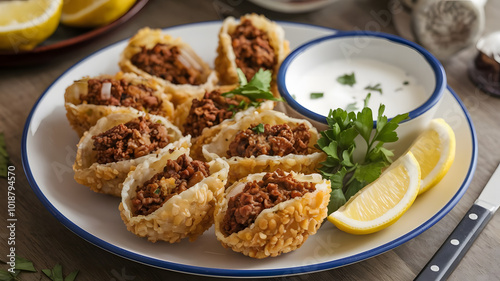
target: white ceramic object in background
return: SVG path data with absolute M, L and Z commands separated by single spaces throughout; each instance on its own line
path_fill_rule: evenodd
M 411 22 L 413 33 L 418 43 L 423 46 L 436 56 L 439 60 L 445 60 L 452 57 L 460 51 L 475 44 L 481 35 L 484 29 L 485 19 L 484 6 L 487 0 L 463 0 L 459 1 L 441 0 L 418 0 L 413 9 L 411 17 Z
M 248 0 L 255 4 L 263 7 L 267 9 L 279 12 L 286 13 L 295 13 L 310 12 L 324 7 L 338 1 L 339 0 Z
M 433 119 L 446 86 L 446 76 L 443 68 L 439 61 L 423 48 L 414 43 L 399 37 L 387 34 L 362 31 L 363 32 L 343 32 L 317 39 L 304 44 L 292 52 L 282 64 L 278 77 L 278 87 L 281 94 L 288 103 L 289 114 L 294 111 L 300 116 L 316 121 L 315 125 L 321 129 L 326 128 L 326 118 L 327 112 L 322 113 L 318 112 L 318 107 L 312 108 L 306 108 L 297 97 L 299 94 L 293 91 L 300 88 L 301 78 L 313 71 L 314 68 L 329 62 L 367 59 L 381 62 L 401 69 L 423 87 L 424 102 L 410 105 L 409 110 L 400 110 L 401 104 L 406 103 L 413 98 L 411 93 L 402 91 L 399 96 L 371 92 L 372 97 L 377 94 L 380 102 L 386 105 L 386 112 L 390 111 L 394 114 L 387 116 L 391 118 L 398 114 L 409 113 L 409 119 L 402 122 L 397 130 L 400 139 L 394 147 L 396 155 L 400 155 L 405 149 L 426 126 Z M 322 97 L 332 110 L 343 106 L 335 103 L 336 97 Z M 330 75 L 329 71 L 325 71 L 324 79 L 334 80 L 338 77 Z M 377 113 L 378 106 L 369 106 Z M 373 76 L 377 77 L 377 70 L 373 70 Z M 373 84 L 377 83 L 377 78 L 373 78 Z M 346 72 L 350 73 L 351 69 L 346 68 Z M 337 70 L 332 69 L 331 73 L 336 73 Z M 345 93 L 338 91 L 339 96 Z M 347 92 L 350 87 L 346 87 Z

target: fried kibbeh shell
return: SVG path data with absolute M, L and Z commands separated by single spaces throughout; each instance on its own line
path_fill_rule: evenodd
M 218 82 L 217 74 L 210 68 L 208 64 L 201 59 L 188 44 L 182 41 L 181 38 L 174 38 L 168 34 L 164 34 L 161 29 L 153 29 L 146 27 L 141 29 L 130 39 L 128 44 L 122 53 L 119 61 L 119 65 L 122 71 L 135 73 L 140 76 L 150 79 L 154 79 L 164 86 L 167 93 L 172 94 L 172 102 L 177 106 L 191 99 L 201 97 L 205 92 L 213 89 Z M 186 62 L 190 63 L 194 67 L 200 70 L 203 83 L 199 85 L 183 84 L 175 84 L 171 82 L 150 74 L 140 69 L 131 62 L 131 58 L 137 53 L 141 52 L 141 45 L 149 49 L 153 48 L 157 43 L 161 43 L 179 47 Z
M 261 112 L 256 111 L 250 112 L 246 112 L 237 122 L 222 129 L 209 143 L 202 146 L 202 151 L 205 158 L 208 161 L 221 157 L 228 162 L 230 169 L 228 179 L 228 183 L 232 183 L 250 174 L 275 171 L 279 168 L 287 172 L 294 171 L 306 174 L 314 173 L 320 162 L 326 160 L 325 154 L 317 149 L 315 145 L 319 137 L 317 130 L 313 127 L 309 121 L 302 119 L 292 118 L 280 112 L 272 110 L 266 110 Z M 250 125 L 260 123 L 273 125 L 282 124 L 287 124 L 292 128 L 301 124 L 305 124 L 309 129 L 311 136 L 308 146 L 308 153 L 303 155 L 295 154 L 290 154 L 282 157 L 278 156 L 260 155 L 256 157 L 243 157 L 235 156 L 228 158 L 227 151 L 230 143 L 234 140 L 237 133 L 250 127 Z
M 71 85 L 67 87 L 64 95 L 65 101 L 66 115 L 69 122 L 72 127 L 77 133 L 81 137 L 85 131 L 89 130 L 101 118 L 114 113 L 132 113 L 137 114 L 138 110 L 132 107 L 105 105 L 99 105 L 83 103 L 80 98 L 88 93 L 88 79 L 108 79 L 119 80 L 124 79 L 134 85 L 144 85 L 154 90 L 153 95 L 162 101 L 161 108 L 162 114 L 159 114 L 173 121 L 174 113 L 174 107 L 171 101 L 171 95 L 165 94 L 164 89 L 158 82 L 150 79 L 149 80 L 132 73 L 124 73 L 120 72 L 115 75 L 101 75 L 94 77 L 85 77 L 76 81 Z
M 148 215 L 133 216 L 131 199 L 135 196 L 137 187 L 142 185 L 153 176 L 162 171 L 168 159 L 174 160 L 184 154 L 189 154 L 189 149 L 181 148 L 171 152 L 165 153 L 159 158 L 151 158 L 145 161 L 129 174 L 123 185 L 122 200 L 119 206 L 120 214 L 129 231 L 140 237 L 146 237 L 150 241 L 154 242 L 161 240 L 171 243 L 178 242 L 187 237 L 191 241 L 195 240 L 213 225 L 213 221 L 216 202 L 223 196 L 229 167 L 221 158 L 208 163 L 210 175 L 188 189 L 170 198 L 158 209 Z
M 274 106 L 274 102 L 268 100 L 260 104 L 258 108 L 252 106 L 243 111 L 238 112 L 231 118 L 225 120 L 219 124 L 216 125 L 209 128 L 204 128 L 201 135 L 191 138 L 192 145 L 191 148 L 191 157 L 198 160 L 205 160 L 202 150 L 203 145 L 211 143 L 213 138 L 224 128 L 235 123 L 244 116 L 248 115 L 248 113 L 256 111 L 259 112 L 266 110 L 272 110 Z M 175 123 L 183 132 L 183 128 L 186 119 L 189 114 L 190 109 L 192 104 L 192 100 L 185 103 L 178 107 L 176 111 L 176 116 Z
M 250 257 L 260 259 L 268 257 L 274 257 L 295 250 L 303 245 L 309 236 L 315 234 L 327 216 L 327 208 L 330 198 L 331 187 L 330 181 L 322 179 L 321 175 L 317 174 L 305 175 L 292 172 L 293 178 L 299 181 L 315 182 L 316 191 L 306 193 L 302 196 L 288 200 L 261 212 L 253 223 L 244 229 L 226 236 L 221 230 L 224 217 L 227 211 L 229 199 L 243 190 L 245 183 L 261 179 L 267 173 L 252 174 L 236 182 L 226 189 L 226 194 L 217 204 L 215 219 L 215 233 L 217 238 L 225 248 L 229 248 Z
M 84 134 L 77 145 L 77 150 L 76 159 L 73 167 L 75 180 L 79 183 L 88 187 L 95 192 L 113 195 L 118 197 L 121 196 L 122 185 L 129 172 L 135 169 L 137 165 L 149 159 L 158 157 L 162 153 L 171 149 L 190 146 L 190 137 L 183 137 L 179 129 L 170 123 L 168 120 L 161 116 L 149 115 L 151 120 L 165 125 L 169 134 L 170 143 L 163 148 L 144 156 L 132 159 L 102 164 L 96 163 L 96 151 L 93 150 L 93 142 L 92 137 L 108 130 L 115 126 L 128 122 L 140 116 L 145 116 L 147 115 L 139 111 L 136 113 L 131 113 L 111 114 L 98 120 L 98 122 Z
M 266 18 L 265 16 L 252 13 L 252 14 L 243 15 L 238 22 L 234 17 L 228 17 L 223 21 L 222 26 L 219 32 L 219 41 L 217 49 L 217 56 L 215 60 L 215 69 L 218 75 L 221 84 L 225 85 L 238 83 L 238 78 L 236 60 L 236 56 L 233 49 L 231 36 L 242 21 L 246 19 L 250 20 L 256 28 L 267 33 L 270 45 L 273 48 L 276 59 L 276 63 L 272 71 L 272 76 L 271 89 L 276 98 L 280 96 L 277 90 L 276 81 L 278 71 L 282 62 L 290 52 L 289 42 L 285 38 L 285 34 L 283 28 L 276 23 Z

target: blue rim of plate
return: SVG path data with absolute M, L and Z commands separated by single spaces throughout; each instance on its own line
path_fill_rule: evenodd
M 32 118 L 41 101 L 54 84 L 68 72 L 85 60 L 128 39 L 124 39 L 109 45 L 89 55 L 73 65 L 57 78 L 41 95 L 36 101 L 27 118 L 23 131 L 21 150 L 23 167 L 29 183 L 38 198 L 49 212 L 66 227 L 74 233 L 95 246 L 124 258 L 151 266 L 170 270 L 178 272 L 216 277 L 275 277 L 318 272 L 344 266 L 370 258 L 395 248 L 417 236 L 432 226 L 445 216 L 459 201 L 467 189 L 472 179 L 477 163 L 477 137 L 472 121 L 463 103 L 449 86 L 448 89 L 462 109 L 467 119 L 472 139 L 472 156 L 467 174 L 459 189 L 447 204 L 431 218 L 406 235 L 375 248 L 349 257 L 317 264 L 287 268 L 252 270 L 244 270 L 224 269 L 201 267 L 170 262 L 152 258 L 123 249 L 99 238 L 87 232 L 63 215 L 45 196 L 34 179 L 28 159 L 27 150 L 27 137 Z M 315 25 L 281 21 L 287 24 L 319 28 L 333 31 L 337 30 Z M 219 21 L 208 21 L 204 22 L 194 23 L 173 26 L 164 30 L 180 27 L 214 23 Z
M 428 51 L 419 45 L 415 43 L 395 35 L 380 32 L 362 31 L 342 31 L 335 34 L 321 37 L 305 43 L 298 47 L 285 58 L 279 70 L 277 77 L 277 83 L 279 91 L 289 105 L 295 110 L 306 117 L 327 125 L 326 116 L 314 112 L 298 103 L 291 95 L 286 87 L 285 78 L 286 71 L 294 59 L 300 55 L 305 51 L 323 41 L 338 38 L 346 37 L 363 36 L 381 38 L 412 48 L 425 58 L 435 73 L 436 82 L 436 86 L 433 93 L 426 102 L 417 108 L 409 112 L 409 119 L 403 120 L 402 123 L 409 121 L 421 115 L 431 109 L 440 99 L 444 93 L 447 81 L 444 69 L 440 62 Z M 374 121 L 374 127 L 376 127 L 376 121 Z

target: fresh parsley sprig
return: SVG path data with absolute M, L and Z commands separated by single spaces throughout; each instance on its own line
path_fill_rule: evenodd
M 342 109 L 330 110 L 327 120 L 329 128 L 322 132 L 317 144 L 320 149 L 327 154 L 327 159 L 322 164 L 320 171 L 323 178 L 331 180 L 332 191 L 328 210 L 330 214 L 346 203 L 348 199 L 364 187 L 378 178 L 381 174 L 383 169 L 391 163 L 392 151 L 384 148 L 383 144 L 397 141 L 398 137 L 395 131 L 400 122 L 408 118 L 408 114 L 399 115 L 390 120 L 384 115 L 385 106 L 381 104 L 378 111 L 377 124 L 373 135 L 373 121 L 372 110 L 368 107 L 364 107 L 359 113 L 349 112 Z M 359 135 L 366 143 L 366 151 L 362 160 L 358 162 L 353 157 L 356 146 L 355 140 Z
M 282 101 L 282 98 L 276 98 L 270 91 L 270 85 L 272 78 L 271 71 L 267 70 L 259 69 L 249 82 L 247 80 L 242 70 L 238 68 L 237 70 L 240 86 L 233 90 L 222 94 L 223 96 L 230 97 L 234 97 L 234 95 L 241 95 L 247 97 L 253 103 L 258 103 L 256 104 L 249 104 L 252 105 L 257 105 L 263 100 Z

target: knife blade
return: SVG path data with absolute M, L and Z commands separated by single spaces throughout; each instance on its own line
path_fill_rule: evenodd
M 426 265 L 416 277 L 413 281 L 445 280 L 449 277 L 485 226 L 499 207 L 500 205 L 500 164 L 495 171 L 479 196 L 463 218 L 434 255 Z

